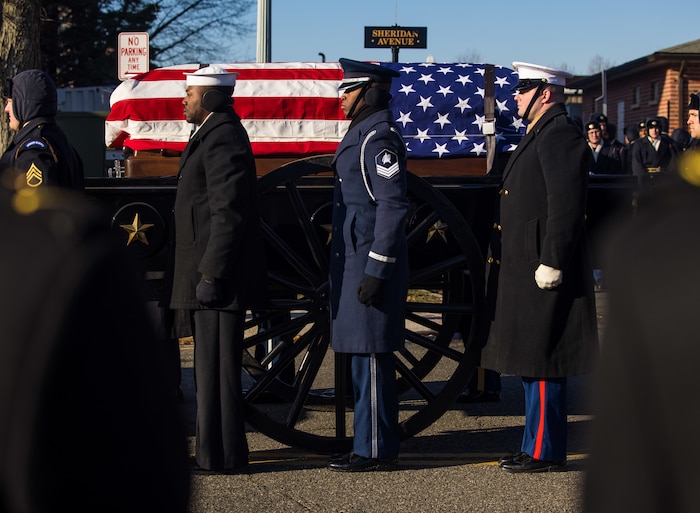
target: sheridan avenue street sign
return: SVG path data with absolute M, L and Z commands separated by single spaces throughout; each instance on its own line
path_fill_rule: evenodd
M 427 27 L 409 27 L 392 26 L 388 27 L 365 27 L 365 48 L 412 48 L 423 49 L 427 48 Z

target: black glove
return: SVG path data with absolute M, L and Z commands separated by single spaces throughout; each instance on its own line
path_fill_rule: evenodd
M 213 307 L 220 306 L 223 299 L 223 293 L 220 281 L 219 281 L 214 278 L 206 276 L 202 276 L 199 283 L 196 288 L 196 298 L 202 306 L 209 307 Z
M 359 285 L 357 292 L 359 302 L 367 306 L 380 304 L 383 294 L 385 281 L 376 277 L 365 275 Z

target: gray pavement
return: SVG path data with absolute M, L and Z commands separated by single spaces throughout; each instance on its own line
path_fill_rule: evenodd
M 369 513 L 416 512 L 582 512 L 580 497 L 588 447 L 587 434 L 591 419 L 589 399 L 590 376 L 569 379 L 569 436 L 567 469 L 562 472 L 516 475 L 499 470 L 496 461 L 503 454 L 519 449 L 524 422 L 522 389 L 519 377 L 504 376 L 501 401 L 497 403 L 455 404 L 437 421 L 424 431 L 403 443 L 398 471 L 343 474 L 326 470 L 327 456 L 289 447 L 273 440 L 249 427 L 247 435 L 250 451 L 250 470 L 240 475 L 193 475 L 190 511 L 194 513 L 233 512 L 278 512 Z M 185 400 L 183 410 L 188 423 L 192 448 L 194 429 L 194 389 L 192 381 L 192 345 L 182 344 L 181 351 Z M 600 328 L 604 323 L 605 293 L 597 293 Z

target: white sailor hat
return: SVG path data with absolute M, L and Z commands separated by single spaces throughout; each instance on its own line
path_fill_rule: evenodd
M 226 69 L 218 65 L 208 65 L 210 66 L 203 67 L 192 73 L 185 73 L 187 86 L 235 86 L 236 80 L 239 73 L 227 71 Z
M 519 77 L 519 81 L 513 89 L 519 92 L 523 92 L 535 87 L 542 83 L 552 85 L 565 85 L 566 79 L 574 77 L 571 73 L 546 66 L 522 62 L 513 62 L 513 67 L 518 73 Z

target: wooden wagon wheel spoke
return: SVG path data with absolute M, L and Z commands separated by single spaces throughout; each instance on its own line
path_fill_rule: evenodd
M 252 347 L 270 338 L 280 337 L 284 335 L 295 334 L 299 332 L 309 321 L 310 314 L 303 316 L 298 316 L 290 320 L 284 324 L 273 326 L 268 328 L 260 329 L 257 334 L 248 336 L 245 338 L 245 347 Z
M 320 274 L 310 267 L 304 259 L 296 253 L 292 246 L 285 241 L 273 231 L 268 224 L 263 221 L 261 224 L 262 233 L 266 240 L 278 253 L 286 255 L 287 262 L 309 283 L 317 285 Z
M 441 357 L 449 358 L 457 362 L 461 361 L 465 353 L 452 349 L 448 346 L 437 344 L 427 337 L 422 337 L 417 334 L 408 332 L 406 335 L 406 340 L 412 342 L 422 348 L 432 352 Z M 407 350 L 401 355 L 405 355 L 411 352 Z
M 286 188 L 297 216 L 297 219 L 302 229 L 303 234 L 317 267 L 319 271 L 319 275 L 325 277 L 328 273 L 328 258 L 314 227 L 311 222 L 311 217 L 305 206 L 303 199 L 297 186 L 296 181 L 291 181 L 286 184 Z
M 430 229 L 438 223 L 440 219 L 438 212 L 430 212 L 428 216 L 424 218 L 419 222 L 413 225 L 407 232 L 407 239 L 409 246 L 417 244 L 427 239 Z
M 435 398 L 435 394 L 431 392 L 429 388 L 423 383 L 420 377 L 415 375 L 400 359 L 396 358 L 395 363 L 398 374 L 410 384 L 414 390 L 418 392 L 422 398 L 431 403 Z
M 254 366 L 258 380 L 246 395 L 247 402 L 253 402 L 257 396 L 268 388 L 277 379 L 287 366 L 292 364 L 295 358 L 305 351 L 308 355 L 312 350 L 314 338 L 307 333 L 306 334 L 294 336 L 290 344 L 284 341 L 277 345 L 274 349 L 258 362 L 259 366 Z M 261 371 L 266 368 L 273 358 L 279 358 L 269 370 Z M 264 330 L 263 334 L 267 337 L 270 337 L 270 332 Z M 300 317 L 301 323 L 306 324 L 304 317 Z M 292 388 L 297 389 L 296 384 L 292 384 Z M 295 326 L 301 326 L 298 322 Z M 299 333 L 295 329 L 293 333 Z M 271 356 L 274 352 L 276 356 Z M 248 366 L 243 365 L 248 370 Z
M 292 428 L 296 425 L 306 400 L 307 396 L 320 369 L 323 358 L 326 353 L 328 346 L 328 337 L 324 336 L 317 328 L 315 333 L 308 336 L 314 340 L 309 345 L 309 350 L 303 363 L 300 367 L 298 376 L 300 379 L 295 384 L 298 391 L 291 406 L 286 422 L 287 427 Z
M 442 283 L 444 283 L 444 272 L 464 267 L 467 263 L 465 256 L 460 254 L 435 262 L 433 262 L 428 266 L 418 269 L 411 270 L 410 283 L 422 283 L 434 278 L 442 278 Z M 430 283 L 425 284 L 430 286 Z

